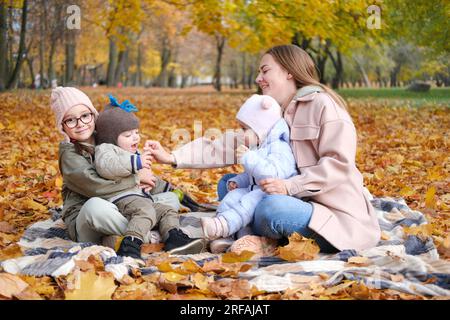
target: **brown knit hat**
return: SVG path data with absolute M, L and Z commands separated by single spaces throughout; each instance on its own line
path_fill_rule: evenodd
M 96 144 L 108 143 L 112 144 L 117 145 L 118 136 L 122 133 L 126 131 L 137 129 L 139 128 L 139 119 L 130 111 L 117 105 L 111 104 L 105 107 L 105 110 L 99 113 L 96 124 Z

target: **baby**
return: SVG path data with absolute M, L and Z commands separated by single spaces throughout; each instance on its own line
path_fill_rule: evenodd
M 191 239 L 180 230 L 178 213 L 173 207 L 160 203 L 155 203 L 153 197 L 158 193 L 169 191 L 169 184 L 161 179 L 153 176 L 150 169 L 151 163 L 149 153 L 140 154 L 138 150 L 140 140 L 139 129 L 139 120 L 132 112 L 137 111 L 136 107 L 126 101 L 119 105 L 115 98 L 110 95 L 110 104 L 99 114 L 96 124 L 96 135 L 95 164 L 96 170 L 103 178 L 120 182 L 121 178 L 136 174 L 141 170 L 140 182 L 153 186 L 149 193 L 137 186 L 132 189 L 117 194 L 108 200 L 116 205 L 118 209 L 129 221 L 125 234 L 118 251 L 118 255 L 127 256 L 140 259 L 141 246 L 148 232 L 158 224 L 160 234 L 165 244 L 165 250 L 180 254 L 199 253 L 202 249 L 204 244 L 201 239 Z
M 228 181 L 228 190 L 231 190 L 222 201 L 217 210 L 217 216 L 213 218 L 207 217 L 201 218 L 202 227 L 206 238 L 212 240 L 227 237 L 250 224 L 253 218 L 255 208 L 265 195 L 258 185 L 261 180 L 268 178 L 286 179 L 297 174 L 296 163 L 289 142 L 289 127 L 282 117 L 280 105 L 271 96 L 253 95 L 241 107 L 236 117 L 244 132 L 244 145 L 237 147 L 237 154 L 244 169 L 244 173 L 238 175 Z M 257 148 L 251 148 L 252 141 L 256 142 Z

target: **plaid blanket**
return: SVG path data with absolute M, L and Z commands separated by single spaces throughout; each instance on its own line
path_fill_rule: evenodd
M 335 254 L 321 254 L 314 260 L 291 263 L 276 257 L 262 257 L 248 262 L 254 265 L 251 270 L 239 273 L 240 278 L 246 279 L 260 290 L 268 292 L 277 292 L 304 287 L 305 285 L 315 282 L 326 287 L 331 287 L 340 283 L 344 280 L 356 280 L 361 281 L 370 288 L 391 289 L 407 293 L 428 296 L 443 296 L 450 297 L 450 262 L 440 259 L 432 238 L 405 234 L 405 227 L 419 226 L 427 223 L 423 214 L 408 207 L 403 199 L 383 198 L 372 198 L 372 203 L 376 210 L 383 235 L 382 239 L 375 248 L 361 251 L 345 250 Z M 120 257 L 110 248 L 88 243 L 76 243 L 69 240 L 64 223 L 61 218 L 59 210 L 52 210 L 52 219 L 35 223 L 27 228 L 19 243 L 25 256 L 0 262 L 2 267 L 7 273 L 39 276 L 48 275 L 56 277 L 69 274 L 75 267 L 75 260 L 86 260 L 91 254 L 99 254 L 104 263 L 105 270 L 111 272 L 118 281 L 133 268 L 140 268 L 143 275 L 160 271 L 155 267 L 140 267 L 134 259 Z M 192 237 L 201 237 L 200 216 L 215 214 L 194 212 L 183 215 L 180 222 L 183 230 Z M 193 259 L 200 265 L 209 260 L 214 259 L 218 256 L 210 253 L 196 255 L 180 256 L 180 259 Z M 351 257 L 363 257 L 365 264 L 359 264 Z

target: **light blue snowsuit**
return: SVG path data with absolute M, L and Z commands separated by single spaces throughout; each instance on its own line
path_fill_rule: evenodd
M 229 180 L 237 183 L 238 187 L 227 194 L 220 204 L 217 210 L 217 216 L 223 216 L 228 223 L 229 230 L 229 234 L 232 234 L 251 223 L 256 206 L 266 194 L 259 187 L 259 181 L 268 178 L 274 178 L 285 179 L 298 174 L 296 167 L 296 162 L 289 143 L 289 128 L 284 119 L 280 119 L 270 131 L 260 147 L 255 150 L 251 150 L 245 153 L 241 160 L 245 170 L 244 172 Z

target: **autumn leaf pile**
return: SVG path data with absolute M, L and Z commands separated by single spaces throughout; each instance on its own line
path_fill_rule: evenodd
M 408 228 L 407 233 L 431 235 L 443 259 L 450 259 L 449 216 L 450 199 L 449 186 L 449 133 L 450 109 L 446 106 L 425 105 L 421 107 L 411 107 L 404 101 L 349 100 L 349 110 L 357 128 L 358 136 L 357 164 L 364 177 L 365 184 L 374 196 L 403 197 L 411 208 L 422 211 L 430 223 L 428 227 Z M 331 288 L 324 288 L 313 282 L 303 290 L 294 290 L 276 294 L 259 292 L 246 281 L 237 278 L 237 274 L 251 268 L 247 262 L 253 253 L 243 252 L 239 255 L 224 254 L 221 258 L 199 266 L 193 260 L 182 261 L 164 254 L 153 256 L 147 261 L 147 265 L 156 265 L 161 272 L 159 275 L 141 275 L 138 270 L 118 282 L 106 272 L 100 258 L 93 256 L 86 261 L 78 261 L 76 271 L 64 278 L 14 276 L 0 272 L 0 287 L 9 289 L 0 293 L 0 298 L 39 299 L 189 299 L 235 298 L 240 299 L 339 299 L 343 298 L 410 299 L 424 298 L 400 293 L 395 291 L 370 289 L 358 282 L 348 281 Z M 0 211 L 0 260 L 21 256 L 20 248 L 16 243 L 26 227 L 37 221 L 49 218 L 48 209 L 62 204 L 61 191 L 62 182 L 57 163 L 60 135 L 55 127 L 54 118 L 49 107 L 49 91 L 14 91 L 0 94 Z M 85 92 L 90 96 L 95 106 L 100 110 L 108 102 L 107 93 L 113 93 L 121 101 L 127 98 L 138 107 L 143 139 L 158 139 L 168 149 L 176 148 L 178 141 L 171 140 L 174 129 L 188 129 L 194 139 L 194 121 L 200 121 L 203 132 L 211 127 L 222 130 L 237 128 L 234 117 L 239 106 L 251 92 L 227 92 L 219 94 L 206 90 L 192 91 L 127 88 L 110 90 L 85 88 Z M 216 202 L 216 183 L 223 174 L 242 171 L 239 166 L 210 170 L 173 170 L 170 166 L 154 164 L 153 170 L 165 179 L 189 192 L 200 202 Z M 287 247 L 279 248 L 279 255 L 287 260 L 314 258 L 315 245 L 295 236 Z M 221 280 L 214 281 L 214 275 L 221 275 Z M 147 248 L 149 253 L 160 248 Z M 299 250 L 296 243 L 307 249 Z M 365 263 L 356 259 L 354 264 Z

